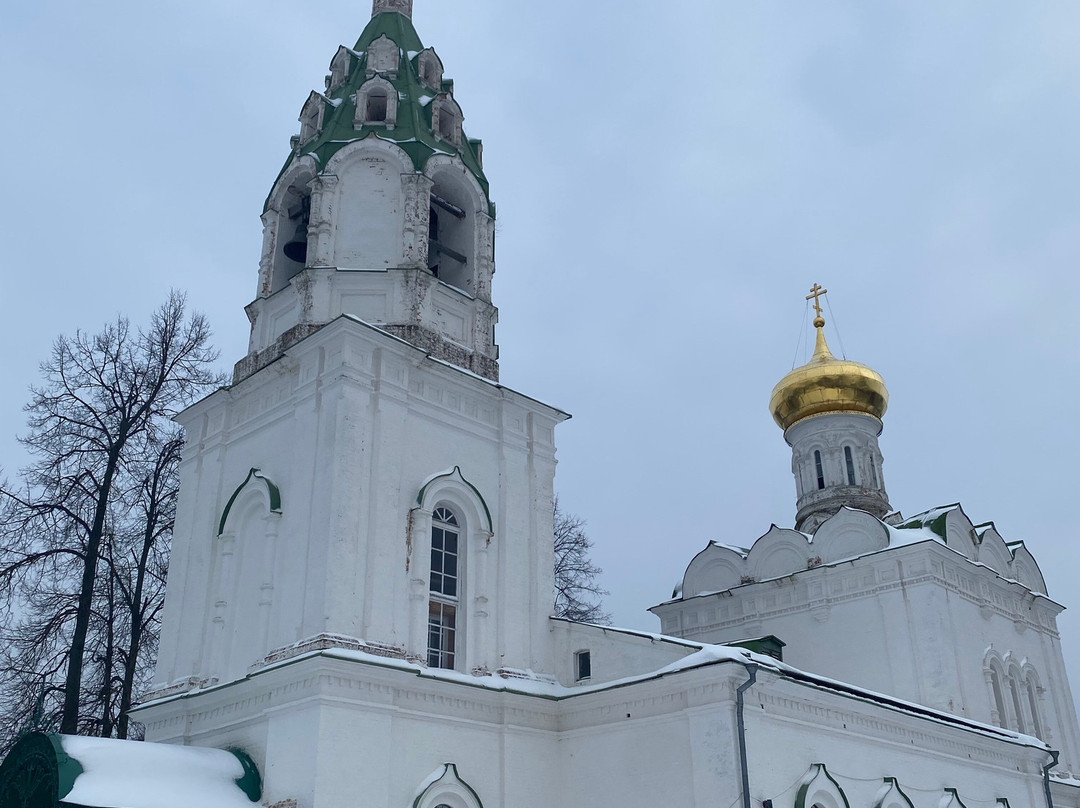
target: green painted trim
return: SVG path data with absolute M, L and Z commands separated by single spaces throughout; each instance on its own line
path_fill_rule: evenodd
M 938 536 L 947 544 L 947 527 L 946 523 L 948 515 L 955 510 L 961 508 L 960 502 L 947 505 L 932 509 L 926 513 L 917 515 L 895 527 L 899 529 L 919 529 L 925 527 Z M 936 517 L 929 521 L 921 517 L 934 511 L 940 511 Z
M 844 808 L 850 808 L 850 804 L 843 790 L 835 779 L 828 771 L 825 765 L 819 763 L 813 764 L 812 768 L 816 768 L 817 771 L 810 781 L 802 785 L 797 794 L 795 804 L 796 808 L 807 808 L 806 803 L 806 799 L 809 789 L 822 773 L 836 789 L 840 795 L 843 802 Z
M 70 793 L 76 780 L 85 771 L 79 762 L 65 753 L 58 735 L 35 731 L 24 734 L 12 747 L 0 765 L 0 804 L 30 808 L 56 808 L 61 804 L 61 800 Z
M 224 532 L 226 522 L 232 507 L 239 495 L 252 479 L 258 479 L 266 485 L 270 501 L 270 509 L 272 513 L 281 513 L 281 498 L 280 489 L 270 480 L 262 475 L 259 469 L 252 468 L 245 479 L 234 491 L 222 513 L 219 523 L 217 536 L 221 536 Z
M 237 785 L 251 801 L 256 803 L 260 801 L 262 796 L 262 786 L 260 773 L 253 759 L 243 750 L 235 748 L 227 750 L 239 760 L 244 770 L 243 775 L 235 780 Z
M 455 466 L 452 471 L 437 476 L 428 481 L 419 491 L 416 500 L 416 504 L 422 507 L 425 495 L 429 487 L 434 483 L 439 480 L 456 476 L 463 483 L 470 488 L 477 497 L 482 505 L 487 522 L 487 528 L 488 532 L 493 534 L 493 521 L 490 510 L 484 498 L 477 487 L 467 480 L 463 475 L 459 466 Z
M 962 808 L 967 808 L 959 796 L 957 789 L 948 787 L 944 789 L 944 793 L 945 792 L 952 795 L 955 799 L 957 804 Z
M 898 780 L 893 777 L 885 777 L 884 782 L 892 787 L 874 805 L 873 808 L 882 808 L 885 798 L 894 788 L 909 808 L 915 808 L 912 802 L 900 787 Z
M 56 753 L 58 776 L 58 799 L 62 799 L 72 791 L 75 781 L 85 771 L 79 761 L 71 757 L 63 750 L 59 735 L 51 734 L 49 738 Z
M 479 808 L 483 808 L 483 804 L 477 792 L 465 781 L 461 777 L 455 763 L 445 763 L 443 774 L 420 793 L 415 799 L 411 808 L 418 808 L 425 796 L 441 782 L 447 779 L 448 775 L 452 775 L 453 780 L 466 789 L 473 798 Z
M 349 73 L 344 82 L 330 93 L 314 93 L 323 99 L 322 129 L 317 136 L 293 151 L 275 182 L 274 187 L 293 165 L 307 154 L 315 160 L 319 172 L 323 171 L 335 154 L 346 145 L 371 137 L 393 143 L 407 155 L 417 173 L 423 173 L 432 157 L 439 154 L 457 156 L 480 185 L 490 217 L 496 218 L 496 207 L 490 200 L 490 188 L 480 161 L 480 141 L 462 134 L 460 147 L 438 138 L 432 130 L 432 108 L 437 96 L 453 91 L 453 81 L 446 79 L 438 90 L 428 87 L 421 81 L 418 66 L 419 54 L 426 50 L 409 19 L 396 12 L 386 12 L 373 17 L 353 48 Z M 384 35 L 398 46 L 400 53 L 397 75 L 380 74 L 399 94 L 397 118 L 393 128 L 382 125 L 354 126 L 358 90 L 367 82 L 367 48 Z M 264 210 L 270 208 L 268 197 Z

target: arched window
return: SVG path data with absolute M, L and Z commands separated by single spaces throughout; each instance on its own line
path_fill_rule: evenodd
M 388 106 L 388 95 L 385 89 L 381 88 L 375 88 L 370 91 L 367 96 L 365 117 L 365 121 L 369 123 L 385 122 L 387 120 Z
M 1009 677 L 1011 697 L 1017 724 L 1016 728 L 1020 733 L 1027 734 L 1027 728 L 1019 692 L 1019 683 L 1020 675 L 1018 669 L 1011 669 Z
M 392 129 L 396 124 L 399 103 L 398 94 L 393 85 L 383 77 L 377 76 L 370 79 L 359 88 L 356 95 L 356 106 L 354 120 L 354 128 L 359 129 L 365 126 L 382 126 Z
M 455 669 L 460 626 L 459 615 L 459 600 L 461 596 L 461 524 L 455 513 L 444 505 L 438 505 L 432 513 L 431 544 L 431 562 L 429 588 L 428 638 L 427 658 L 429 667 L 449 669 Z
M 1035 736 L 1044 740 L 1044 732 L 1039 714 L 1037 699 L 1037 685 L 1031 676 L 1026 676 L 1024 684 L 1026 690 L 1032 725 L 1032 731 Z
M 825 488 L 825 482 L 821 454 L 819 450 L 815 450 L 814 455 L 815 467 L 817 483 L 817 488 L 820 490 Z
M 848 485 L 856 485 L 856 478 L 852 451 L 850 446 L 845 446 L 844 451 L 847 479 Z
M 442 774 L 432 782 L 429 776 L 426 786 L 421 786 L 421 793 L 411 804 L 414 808 L 482 808 L 483 805 L 476 791 L 462 779 L 454 763 L 445 764 Z
M 1007 715 L 1004 702 L 1000 675 L 998 670 L 994 665 L 990 665 L 990 682 L 994 704 L 997 715 L 997 724 L 1002 728 L 1007 729 Z
M 871 455 L 870 462 L 870 467 L 873 486 L 876 489 L 880 489 L 879 478 L 875 459 Z

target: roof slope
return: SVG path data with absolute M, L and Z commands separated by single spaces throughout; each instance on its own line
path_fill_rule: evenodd
M 326 94 L 312 93 L 323 102 L 322 128 L 316 137 L 294 149 L 282 170 L 282 175 L 299 159 L 310 154 L 321 170 L 338 151 L 348 144 L 371 136 L 395 143 L 408 154 L 417 172 L 421 172 L 434 154 L 458 155 L 488 196 L 489 185 L 481 165 L 479 141 L 462 136 L 460 147 L 435 136 L 432 130 L 432 100 L 441 95 L 453 96 L 453 81 L 444 79 L 439 91 L 425 85 L 420 78 L 418 56 L 425 48 L 410 20 L 397 12 L 385 12 L 373 17 L 351 51 L 350 68 L 344 82 Z M 380 72 L 375 75 L 389 82 L 398 93 L 398 112 L 394 126 L 355 126 L 357 95 L 360 87 L 368 81 L 368 48 L 384 35 L 399 48 L 399 62 L 396 72 Z

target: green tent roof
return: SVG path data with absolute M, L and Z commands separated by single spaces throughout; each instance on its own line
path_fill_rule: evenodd
M 425 49 L 410 20 L 397 12 L 385 12 L 374 16 L 361 35 L 352 51 L 351 69 L 345 81 L 328 94 L 316 96 L 324 100 L 322 128 L 317 136 L 294 151 L 285 163 L 279 178 L 300 158 L 310 154 L 320 172 L 338 151 L 349 143 L 371 137 L 393 142 L 408 154 L 417 172 L 422 172 L 430 158 L 437 153 L 458 155 L 488 196 L 489 186 L 480 162 L 480 141 L 463 137 L 460 147 L 436 137 L 432 131 L 432 102 L 438 94 L 420 81 L 417 55 Z M 394 127 L 378 126 L 354 127 L 357 92 L 366 81 L 367 48 L 384 35 L 399 47 L 400 59 L 396 76 L 381 74 L 398 92 L 398 112 Z M 453 81 L 443 80 L 441 92 L 452 94 Z M 491 204 L 491 216 L 495 212 Z

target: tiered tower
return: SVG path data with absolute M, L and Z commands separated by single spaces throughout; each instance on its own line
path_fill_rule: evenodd
M 302 108 L 300 133 L 292 139 L 292 150 L 269 195 L 263 212 L 263 247 L 256 300 L 246 308 L 252 326 L 248 356 L 236 365 L 236 382 L 272 362 L 295 343 L 341 315 L 355 316 L 436 356 L 492 380 L 498 380 L 498 350 L 493 337 L 498 314 L 490 299 L 494 264 L 494 209 L 482 165 L 482 142 L 464 136 L 462 110 L 454 98 L 454 86 L 434 49 L 424 47 L 411 23 L 411 1 L 375 0 L 372 20 L 352 49 L 341 45 L 330 64 L 324 92 L 312 92 Z
M 324 92 L 313 92 L 302 108 L 300 132 L 266 203 L 257 299 L 247 307 L 252 326 L 249 354 L 236 365 L 234 384 L 188 409 L 179 419 L 188 432 L 155 691 L 138 714 L 151 739 L 218 745 L 235 741 L 268 765 L 281 765 L 301 737 L 316 756 L 331 742 L 320 707 L 302 707 L 326 669 L 325 650 L 358 654 L 355 663 L 334 662 L 336 681 L 370 684 L 372 655 L 467 676 L 553 669 L 549 618 L 553 601 L 553 519 L 554 429 L 566 414 L 498 385 L 492 299 L 494 206 L 489 201 L 480 141 L 465 137 L 462 113 L 437 53 L 423 45 L 412 26 L 409 0 L 376 0 L 371 20 L 353 48 L 341 46 L 331 62 Z M 311 794 L 316 766 L 297 759 L 276 782 L 284 794 Z M 260 698 L 294 710 L 281 735 Z M 234 714 L 228 722 L 212 718 L 223 697 Z

